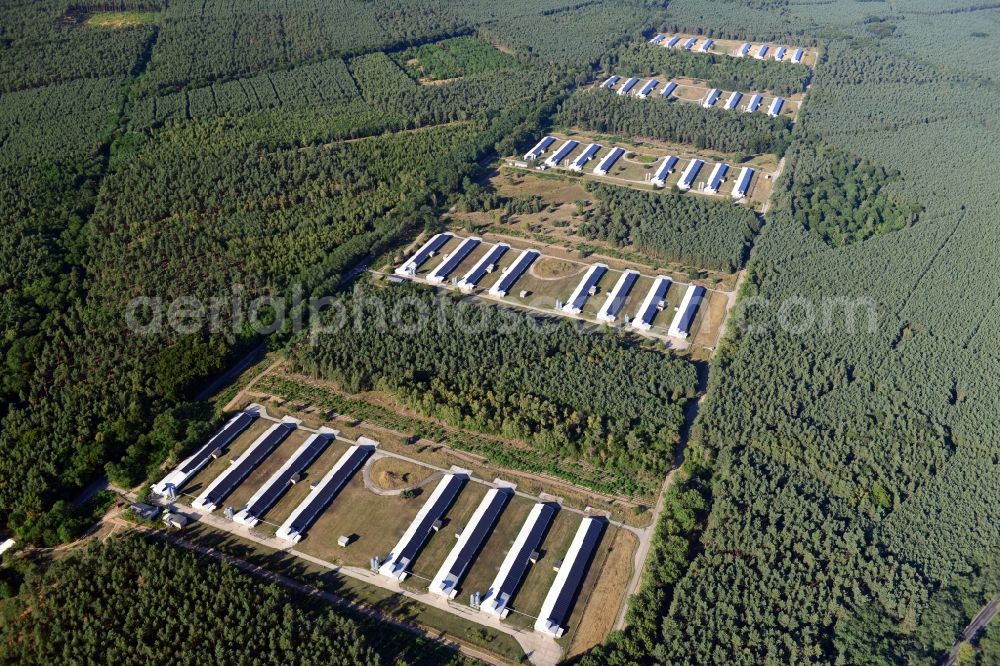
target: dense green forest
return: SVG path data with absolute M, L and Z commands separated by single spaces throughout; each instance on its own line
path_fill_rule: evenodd
M 771 118 L 762 113 L 747 113 L 704 108 L 700 105 L 667 100 L 657 95 L 647 99 L 640 99 L 631 95 L 623 96 L 604 89 L 596 91 L 584 91 L 574 94 L 561 104 L 556 120 L 559 124 L 629 137 L 655 139 L 692 145 L 699 149 L 708 149 L 749 155 L 768 152 L 782 155 L 789 141 L 791 120 L 785 117 Z
M 148 127 L 170 119 L 197 119 L 220 115 L 241 115 L 264 109 L 275 108 L 294 110 L 341 104 L 360 97 L 360 92 L 344 61 L 337 57 L 316 63 L 301 66 L 293 69 L 268 72 L 159 96 L 151 96 L 136 100 L 129 114 L 129 120 L 133 129 Z
M 890 191 L 893 180 L 899 178 L 899 172 L 891 174 L 884 168 L 835 148 L 803 137 L 793 145 L 789 153 L 789 176 L 782 181 L 782 187 L 775 192 L 776 201 L 782 201 L 794 219 L 831 245 L 840 246 L 865 239 L 875 234 L 898 230 L 916 221 L 921 208 L 917 203 L 903 204 Z
M 816 44 L 822 36 L 821 24 L 836 24 L 846 17 L 859 21 L 873 11 L 868 2 L 844 1 L 810 3 L 810 7 L 798 8 L 794 5 L 807 4 L 791 0 L 686 0 L 672 4 L 665 18 L 658 28 L 658 32 L 684 32 L 726 39 L 771 42 L 780 41 L 802 46 Z
M 292 369 L 332 380 L 351 392 L 376 389 L 390 391 L 411 407 L 460 427 L 526 442 L 542 451 L 618 472 L 618 492 L 635 493 L 643 482 L 667 472 L 683 419 L 682 405 L 695 394 L 697 378 L 693 364 L 662 353 L 639 349 L 612 334 L 581 335 L 567 322 L 541 322 L 526 314 L 492 309 L 442 296 L 422 288 L 357 288 L 346 306 L 354 323 L 296 345 L 291 356 Z M 614 385 L 628 385 L 629 391 L 608 391 Z
M 763 0 L 486 1 L 235 0 L 17 0 L 0 6 L 0 372 L 0 526 L 19 540 L 50 543 L 71 538 L 93 517 L 67 500 L 104 473 L 118 484 L 138 484 L 164 460 L 203 440 L 220 416 L 194 398 L 209 379 L 263 339 L 237 312 L 196 318 L 195 326 L 131 330 L 125 319 L 132 299 L 331 296 L 352 268 L 437 229 L 453 205 L 473 207 L 495 157 L 520 152 L 550 127 L 575 126 L 624 137 L 658 139 L 739 155 L 770 152 L 787 158 L 759 232 L 744 210 L 688 197 L 658 196 L 609 189 L 582 232 L 660 256 L 747 266 L 728 334 L 712 358 L 707 391 L 688 443 L 688 473 L 668 494 L 641 593 L 629 611 L 629 627 L 585 658 L 589 663 L 754 664 L 768 663 L 923 664 L 935 662 L 1000 585 L 1000 455 L 998 451 L 1000 290 L 995 164 L 1000 148 L 997 8 L 977 0 L 887 2 Z M 682 407 L 696 392 L 695 365 L 607 331 L 597 334 L 396 286 L 359 292 L 356 298 L 434 308 L 447 316 L 419 331 L 348 326 L 313 347 L 295 337 L 293 364 L 350 389 L 381 388 L 420 412 L 469 430 L 460 447 L 521 469 L 550 471 L 559 461 L 609 470 L 591 488 L 641 493 L 659 487 L 682 429 Z M 281 659 L 288 635 L 315 638 L 288 660 L 384 661 L 410 649 L 348 622 L 164 546 L 131 541 L 73 555 L 27 577 L 21 596 L 4 605 L 4 658 L 14 663 L 107 659 L 109 648 L 126 661 L 165 661 L 171 635 L 201 661 Z M 698 76 L 723 87 L 792 91 L 810 85 L 797 121 L 577 90 L 618 67 L 622 72 Z M 656 50 L 644 43 L 656 31 L 680 32 L 820 48 L 816 69 Z M 141 10 L 143 20 L 113 28 L 90 21 L 107 10 Z M 207 641 L 204 624 L 174 621 L 191 608 L 227 620 Z M 989 664 L 997 653 L 995 623 L 967 660 Z M 447 319 L 474 317 L 490 334 L 465 335 Z M 504 201 L 508 209 L 531 210 L 540 200 L 529 196 Z M 278 320 L 272 346 L 292 340 L 289 323 Z M 275 622 L 260 626 L 258 608 L 274 609 Z M 496 434 L 515 440 L 509 452 L 496 449 Z
M 509 57 L 526 61 L 515 70 L 478 72 L 441 85 L 419 86 L 388 54 L 492 21 L 555 11 L 569 20 L 576 10 L 571 2 L 494 6 L 490 3 L 400 3 L 371 11 L 370 3 L 262 3 L 250 12 L 237 3 L 77 3 L 49 0 L 5 6 L 0 63 L 11 72 L 0 100 L 0 213 L 10 222 L 2 238 L 0 372 L 0 473 L 0 521 L 22 536 L 62 533 L 45 512 L 107 470 L 117 484 L 136 484 L 168 454 L 196 441 L 213 420 L 189 401 L 206 380 L 260 338 L 229 307 L 183 333 L 169 326 L 137 334 L 126 327 L 127 305 L 134 296 L 156 299 L 166 308 L 175 297 L 242 298 L 242 307 L 259 296 L 328 294 L 357 261 L 406 241 L 436 218 L 486 154 L 510 152 L 539 131 L 539 108 L 549 108 L 578 75 L 521 51 Z M 91 13 L 115 9 L 153 11 L 151 22 L 135 28 L 105 28 L 88 22 Z
M 577 0 L 544 0 L 540 2 L 524 3 L 541 10 L 536 12 L 513 12 L 483 24 L 480 33 L 492 41 L 515 49 L 535 61 L 546 62 L 575 71 L 583 82 L 587 75 L 581 65 L 587 65 L 604 57 L 616 44 L 629 37 L 634 37 L 659 15 L 666 3 L 657 1 L 631 2 L 627 0 L 605 0 L 597 3 Z M 502 7 L 516 8 L 519 3 L 491 3 L 491 9 L 496 12 Z
M 736 58 L 723 55 L 694 53 L 677 49 L 669 49 L 642 43 L 623 48 L 612 68 L 620 75 L 682 77 L 706 80 L 709 86 L 725 90 L 735 90 L 745 92 L 770 92 L 777 95 L 785 96 L 803 92 L 811 77 L 810 69 L 806 65 L 751 58 Z
M 273 584 L 267 585 L 233 567 L 148 538 L 130 537 L 94 544 L 42 567 L 29 567 L 18 595 L 0 602 L 0 661 L 6 664 L 49 663 L 113 663 L 130 664 L 169 663 L 342 664 L 346 666 L 391 663 L 447 663 L 452 656 L 432 643 L 418 646 L 397 630 L 348 619 L 322 604 L 310 603 Z
M 705 198 L 643 191 L 604 185 L 591 185 L 597 204 L 594 214 L 579 225 L 577 232 L 590 238 L 607 241 L 619 247 L 629 246 L 650 256 L 669 261 L 732 272 L 742 264 L 754 232 L 759 224 L 755 213 L 747 208 Z
M 990 70 L 989 51 L 937 60 L 933 27 L 920 16 L 893 15 L 900 32 L 921 31 L 904 45 L 866 30 L 859 14 L 884 11 L 877 3 L 776 4 L 776 12 L 741 8 L 723 0 L 672 3 L 682 22 L 697 16 L 707 34 L 781 35 L 776 21 L 804 29 L 803 42 L 823 36 L 810 25 L 828 25 L 820 63 L 789 149 L 785 175 L 752 250 L 736 323 L 711 364 L 709 388 L 687 455 L 713 461 L 712 508 L 686 573 L 675 585 L 651 649 L 639 642 L 641 623 L 593 655 L 599 662 L 913 664 L 935 663 L 948 650 L 968 620 L 1000 589 L 1000 476 L 996 422 L 1000 365 L 996 337 L 1000 283 L 991 270 L 1000 243 L 992 191 L 967 174 L 990 172 L 998 135 L 984 129 L 997 121 L 998 92 L 982 82 Z M 974 30 L 982 11 L 964 14 L 965 35 Z M 960 169 L 940 167 L 944 155 Z M 733 21 L 747 21 L 738 34 Z
M 405 135 L 311 147 L 296 146 L 305 127 L 318 142 L 366 131 L 352 113 L 344 117 L 307 115 L 261 124 L 259 117 L 172 128 L 151 138 L 124 133 L 110 148 L 109 169 L 97 194 L 88 199 L 90 217 L 72 247 L 55 246 L 47 264 L 39 262 L 40 280 L 53 280 L 71 259 L 87 285 L 73 284 L 73 270 L 67 271 L 68 307 L 50 310 L 54 303 L 33 298 L 38 282 L 21 284 L 22 310 L 37 312 L 34 334 L 9 347 L 5 383 L 21 397 L 5 416 L 3 467 L 10 480 L 0 492 L 16 524 L 27 520 L 55 479 L 82 485 L 102 462 L 120 457 L 136 432 L 146 428 L 162 399 L 175 404 L 196 387 L 199 378 L 218 370 L 233 351 L 249 341 L 251 331 L 229 324 L 227 312 L 221 326 L 180 334 L 166 326 L 156 333 L 135 336 L 123 328 L 127 302 L 133 297 L 225 297 L 238 285 L 247 300 L 266 293 L 281 294 L 294 282 L 301 282 L 305 294 L 328 287 L 355 259 L 429 216 L 421 211 L 435 193 L 453 190 L 454 163 L 469 163 L 488 137 L 482 125 L 456 124 Z M 137 464 L 120 482 L 134 483 L 144 476 L 146 466 Z M 52 464 L 41 467 L 22 462 L 41 456 Z M 18 318 L 27 329 L 35 320 Z
M 4 93 L 74 80 L 123 76 L 137 73 L 157 32 L 154 26 L 145 25 L 128 27 L 114 31 L 96 30 L 67 19 L 70 4 L 57 0 L 43 0 L 38 2 L 9 2 L 0 7 L 0 93 Z M 86 3 L 74 3 L 82 8 Z
M 650 557 L 646 564 L 639 592 L 630 599 L 626 617 L 627 629 L 611 633 L 605 644 L 584 655 L 578 662 L 586 666 L 597 666 L 601 664 L 633 664 L 644 658 L 648 661 L 662 659 L 663 651 L 660 644 L 661 624 L 668 613 L 676 584 L 682 579 L 698 547 L 698 542 L 710 504 L 710 472 L 707 467 L 688 459 L 682 467 L 684 478 L 666 490 L 662 498 L 664 509 L 652 535 Z
M 415 76 L 431 80 L 442 80 L 509 69 L 517 66 L 517 60 L 511 56 L 500 51 L 485 41 L 471 37 L 459 37 L 452 39 L 411 47 L 397 54 L 397 60 Z

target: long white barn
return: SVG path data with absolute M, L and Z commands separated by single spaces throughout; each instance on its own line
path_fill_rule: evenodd
M 590 143 L 581 154 L 576 157 L 569 167 L 570 171 L 582 172 L 583 167 L 587 162 L 593 158 L 600 149 L 602 145 L 595 143 Z
M 667 293 L 671 284 L 671 278 L 664 276 L 658 276 L 646 296 L 631 324 L 632 327 L 638 330 L 648 331 L 651 328 L 653 320 L 658 310 L 662 310 L 665 306 Z
M 379 568 L 379 574 L 399 580 L 403 580 L 408 576 L 410 566 L 434 529 L 434 523 L 444 515 L 460 491 L 466 479 L 465 475 L 445 474 L 403 535 Z
M 625 95 L 631 91 L 638 82 L 639 78 L 635 77 L 631 77 L 626 80 L 618 90 L 617 93 L 619 95 Z
M 562 636 L 574 601 L 599 544 L 606 525 L 606 519 L 597 517 L 586 517 L 581 523 L 551 587 L 543 603 L 534 629 L 558 638 Z
M 739 199 L 745 197 L 748 191 L 749 187 L 754 171 L 751 167 L 743 167 L 737 179 L 732 192 L 732 197 L 735 199 Z
M 650 79 L 636 94 L 637 98 L 643 99 L 647 98 L 650 93 L 655 89 L 659 82 L 655 79 Z
M 488 293 L 493 296 L 502 298 L 506 296 L 516 282 L 540 254 L 537 250 L 531 249 L 525 249 L 503 273 L 497 282 L 489 289 Z
M 622 78 L 618 75 L 610 75 L 600 86 L 600 88 L 610 89 Z
M 724 106 L 724 110 L 732 110 L 736 108 L 743 96 L 742 92 L 733 91 L 728 98 Z
M 277 538 L 297 544 L 305 535 L 308 529 L 320 514 L 326 509 L 343 487 L 372 452 L 374 447 L 365 443 L 365 438 L 359 438 L 357 445 L 351 446 L 348 450 L 319 482 L 311 486 L 311 492 L 296 508 L 288 518 L 279 528 L 276 533 Z
M 691 159 L 686 166 L 678 183 L 678 188 L 683 191 L 687 191 L 692 187 L 697 176 L 704 164 L 704 161 L 699 159 Z
M 151 490 L 156 494 L 165 497 L 173 497 L 181 488 L 185 484 L 212 459 L 220 454 L 232 441 L 255 421 L 260 415 L 260 405 L 252 405 L 235 415 L 220 428 L 200 449 L 184 460 L 180 464 L 158 483 L 152 486 Z
M 524 155 L 524 159 L 527 161 L 532 161 L 537 159 L 551 144 L 555 142 L 555 137 L 549 136 L 543 136 L 529 152 Z
M 707 193 L 717 194 L 727 172 L 729 167 L 723 163 L 717 163 L 714 167 L 710 175 L 706 188 Z
M 638 271 L 630 270 L 626 270 L 621 275 L 600 310 L 597 316 L 598 320 L 609 322 L 614 322 L 616 319 L 639 275 Z
M 603 157 L 593 172 L 595 175 L 606 176 L 608 172 L 622 155 L 624 154 L 625 150 L 619 147 L 614 147 L 608 154 Z
M 562 310 L 567 313 L 576 315 L 581 312 L 592 289 L 608 269 L 606 265 L 598 263 L 590 266 L 590 267 L 576 287 L 567 302 L 563 305 Z
M 690 332 L 690 328 L 699 305 L 705 292 L 705 288 L 697 285 L 690 285 L 687 290 L 668 330 L 668 335 L 676 337 L 687 338 Z
M 668 176 L 673 172 L 678 161 L 678 157 L 671 155 L 667 155 L 654 174 L 651 180 L 651 184 L 658 187 L 664 187 Z
M 450 599 L 457 595 L 458 585 L 471 565 L 476 555 L 489 536 L 501 514 L 514 493 L 510 488 L 494 488 L 488 491 L 468 522 L 457 536 L 457 541 L 428 587 L 431 592 Z
M 415 275 L 420 266 L 437 253 L 454 235 L 449 232 L 443 232 L 433 236 L 408 260 L 402 265 L 395 270 L 395 274 L 403 276 L 410 276 Z
M 558 509 L 556 504 L 538 503 L 533 506 L 488 589 L 481 597 L 480 611 L 503 619 L 508 614 L 510 601 L 519 588 L 532 560 L 532 554 L 537 551 Z

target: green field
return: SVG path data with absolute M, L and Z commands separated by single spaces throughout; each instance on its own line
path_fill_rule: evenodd
M 155 24 L 161 15 L 155 12 L 125 11 L 123 12 L 97 12 L 88 14 L 85 19 L 84 24 L 101 28 L 116 29 Z

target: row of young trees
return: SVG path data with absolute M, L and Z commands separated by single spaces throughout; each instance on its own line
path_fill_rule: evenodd
M 691 363 L 656 352 L 641 350 L 611 334 L 583 335 L 567 323 L 544 322 L 522 313 L 500 310 L 436 295 L 428 289 L 397 287 L 385 289 L 373 288 L 357 289 L 346 306 L 352 314 L 352 324 L 294 347 L 290 361 L 295 370 L 334 381 L 352 392 L 375 389 L 389 391 L 412 407 L 465 429 L 499 434 L 543 450 L 602 467 L 612 466 L 639 476 L 659 475 L 667 471 L 683 419 L 682 406 L 696 390 L 696 371 Z M 613 386 L 628 386 L 628 391 L 609 390 Z
M 594 214 L 580 224 L 577 231 L 588 238 L 606 241 L 620 247 L 630 246 L 646 255 L 669 261 L 732 272 L 741 266 L 758 223 L 755 213 L 750 209 L 701 197 L 640 191 L 629 188 L 598 185 L 590 188 L 598 202 Z
M 394 60 L 384 53 L 378 52 L 352 59 L 350 63 L 350 70 L 361 91 L 364 98 L 370 103 L 376 103 L 388 97 L 395 96 L 406 96 L 413 93 L 417 87 L 416 83 Z
M 332 58 L 320 62 L 218 83 L 159 96 L 150 96 L 137 100 L 129 115 L 132 126 L 139 128 L 148 127 L 170 119 L 198 119 L 224 115 L 242 115 L 264 109 L 280 108 L 290 110 L 321 107 L 327 105 L 338 106 L 360 97 L 360 92 L 343 60 Z
M 114 129 L 124 96 L 126 80 L 122 78 L 97 78 L 79 80 L 0 95 L 0 164 L 5 172 L 15 171 L 23 165 L 37 165 L 72 161 L 75 157 L 92 155 L 109 136 Z
M 785 117 L 771 118 L 764 114 L 706 109 L 697 104 L 664 100 L 657 95 L 650 99 L 640 99 L 630 95 L 621 96 L 607 90 L 578 92 L 567 99 L 560 107 L 556 120 L 560 124 L 635 138 L 647 138 L 693 145 L 698 148 L 745 154 L 768 153 L 783 154 L 789 142 L 791 121 Z
M 416 90 L 400 95 L 384 95 L 378 100 L 373 102 L 377 107 L 410 119 L 413 125 L 435 124 L 487 117 L 515 111 L 536 114 L 538 107 L 546 104 L 566 84 L 557 80 L 550 80 L 544 69 L 523 68 L 518 70 L 497 72 L 466 77 L 446 85 L 419 86 Z M 513 141 L 518 141 L 518 137 L 512 137 Z

